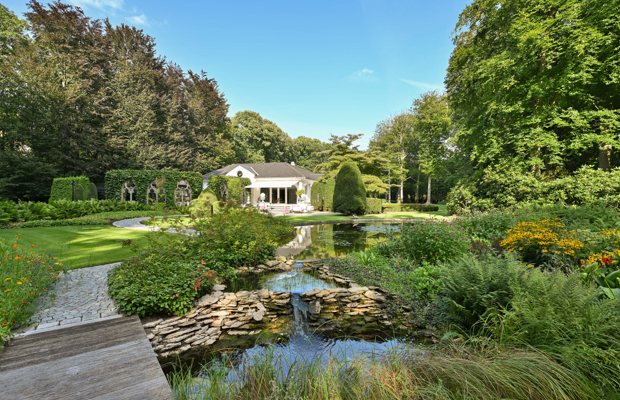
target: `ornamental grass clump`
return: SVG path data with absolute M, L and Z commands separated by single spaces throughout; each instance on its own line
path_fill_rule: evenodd
M 0 299 L 0 349 L 3 341 L 10 337 L 10 331 L 25 324 L 37 309 L 37 299 L 49 292 L 50 287 L 62 272 L 64 266 L 50 253 L 39 253 L 36 249 L 35 245 L 22 243 L 18 234 L 13 241 L 0 241 Z
M 418 263 L 427 262 L 432 264 L 438 262 L 454 258 L 465 253 L 469 248 L 471 241 L 463 228 L 448 221 L 441 221 L 431 220 L 412 223 L 406 223 L 399 225 L 400 235 L 389 238 L 386 244 L 378 246 L 378 250 L 380 254 L 388 256 L 399 256 L 414 260 Z

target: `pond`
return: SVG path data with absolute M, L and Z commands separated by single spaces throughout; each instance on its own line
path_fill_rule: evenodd
M 309 307 L 299 295 L 315 288 L 322 289 L 338 288 L 338 285 L 319 279 L 316 273 L 302 271 L 302 263 L 295 263 L 290 271 L 260 275 L 245 283 L 250 287 L 237 287 L 232 290 L 253 290 L 266 288 L 273 292 L 289 290 L 292 294 L 291 304 L 293 308 L 293 316 L 289 322 L 288 333 L 285 340 L 272 340 L 268 343 L 256 344 L 247 349 L 235 349 L 207 355 L 203 359 L 193 359 L 194 379 L 176 388 L 191 398 L 203 391 L 214 381 L 223 382 L 233 386 L 242 382 L 247 378 L 247 373 L 268 361 L 277 367 L 277 379 L 285 379 L 291 369 L 306 365 L 321 368 L 331 363 L 369 362 L 380 356 L 392 351 L 400 351 L 404 348 L 413 348 L 409 341 L 389 333 L 384 338 L 378 337 L 371 340 L 352 337 L 342 337 L 332 338 L 316 333 L 309 322 Z M 363 232 L 362 236 L 373 238 L 382 235 L 386 235 L 388 231 L 378 233 L 376 227 L 368 230 L 354 230 L 358 232 Z M 337 228 L 335 236 L 330 228 L 329 237 L 350 237 L 355 235 L 341 235 L 342 231 Z M 362 249 L 362 242 L 358 240 L 358 249 Z M 168 368 L 166 372 L 170 373 L 174 369 Z
M 400 223 L 357 223 L 353 224 L 347 223 L 340 223 L 297 227 L 294 237 L 289 236 L 282 238 L 277 252 L 278 256 L 292 257 L 296 260 L 313 259 L 324 259 L 348 254 L 352 252 L 364 251 L 381 243 L 391 236 L 398 234 Z

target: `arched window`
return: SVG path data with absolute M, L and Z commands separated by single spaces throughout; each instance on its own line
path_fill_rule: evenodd
M 191 187 L 187 180 L 183 179 L 179 181 L 176 187 L 174 195 L 175 197 L 175 204 L 180 205 L 189 205 L 192 199 Z
M 160 203 L 165 203 L 165 189 L 162 183 L 166 181 L 161 182 L 158 178 L 149 185 L 147 192 L 147 204 L 152 205 L 156 205 Z
M 120 201 L 136 201 L 136 196 L 137 188 L 135 184 L 132 180 L 128 180 L 123 183 L 121 190 L 121 196 Z

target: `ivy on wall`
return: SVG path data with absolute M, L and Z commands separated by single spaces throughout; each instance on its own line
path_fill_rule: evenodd
M 191 187 L 192 195 L 192 199 L 197 198 L 200 194 L 202 190 L 203 176 L 199 173 L 195 172 L 191 172 L 160 170 L 113 170 L 106 173 L 105 180 L 106 198 L 109 199 L 121 200 L 121 189 L 125 181 L 131 180 L 137 188 L 135 198 L 137 202 L 146 204 L 149 187 L 155 180 L 164 177 L 166 178 L 163 187 L 165 194 L 165 204 L 168 208 L 174 206 L 174 196 L 175 190 L 179 181 L 186 179 Z
M 218 198 L 227 197 L 227 199 L 235 202 L 236 203 L 241 203 L 243 199 L 243 192 L 246 186 L 251 185 L 251 180 L 248 178 L 242 178 L 223 175 L 211 175 L 208 180 L 208 186 Z M 224 191 L 226 193 L 223 197 Z
M 85 176 L 79 176 L 77 177 L 73 177 L 55 178 L 53 181 L 50 197 L 50 201 L 63 199 L 68 200 L 73 200 L 73 192 L 72 181 L 76 180 L 75 181 L 76 189 L 79 185 L 82 189 L 82 193 L 86 193 L 90 184 L 89 178 Z M 82 201 L 82 198 L 78 199 Z

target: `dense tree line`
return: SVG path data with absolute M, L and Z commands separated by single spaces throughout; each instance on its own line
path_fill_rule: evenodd
M 502 1 L 474 0 L 460 15 L 453 38 L 455 47 L 451 56 L 445 82 L 446 93 L 429 92 L 415 99 L 411 108 L 378 124 L 370 147 L 390 160 L 382 179 L 393 188 L 389 193 L 399 200 L 406 199 L 407 190 L 415 200 L 432 198 L 431 180 L 439 191 L 439 199 L 444 199 L 453 187 L 458 186 L 459 196 L 470 199 L 478 196 L 490 200 L 483 202 L 489 208 L 507 203 L 487 198 L 492 196 L 515 197 L 512 193 L 527 191 L 534 181 L 550 182 L 577 174 L 588 176 L 595 167 L 606 172 L 620 166 L 617 150 L 620 143 L 620 0 L 506 0 Z M 427 190 L 421 188 L 421 180 L 427 180 Z
M 302 137 L 294 140 L 274 124 L 249 111 L 238 113 L 232 120 L 227 116 L 229 106 L 216 81 L 203 72 L 184 71 L 177 65 L 156 54 L 154 39 L 140 30 L 124 24 L 113 26 L 109 21 L 91 19 L 79 8 L 56 1 L 45 6 L 34 0 L 28 4 L 30 10 L 22 20 L 0 3 L 0 198 L 47 200 L 52 180 L 55 176 L 85 175 L 95 182 L 102 182 L 105 172 L 112 169 L 164 169 L 194 171 L 205 173 L 234 162 L 254 162 L 293 161 L 311 170 L 323 160 L 316 154 L 327 149 L 321 141 Z

